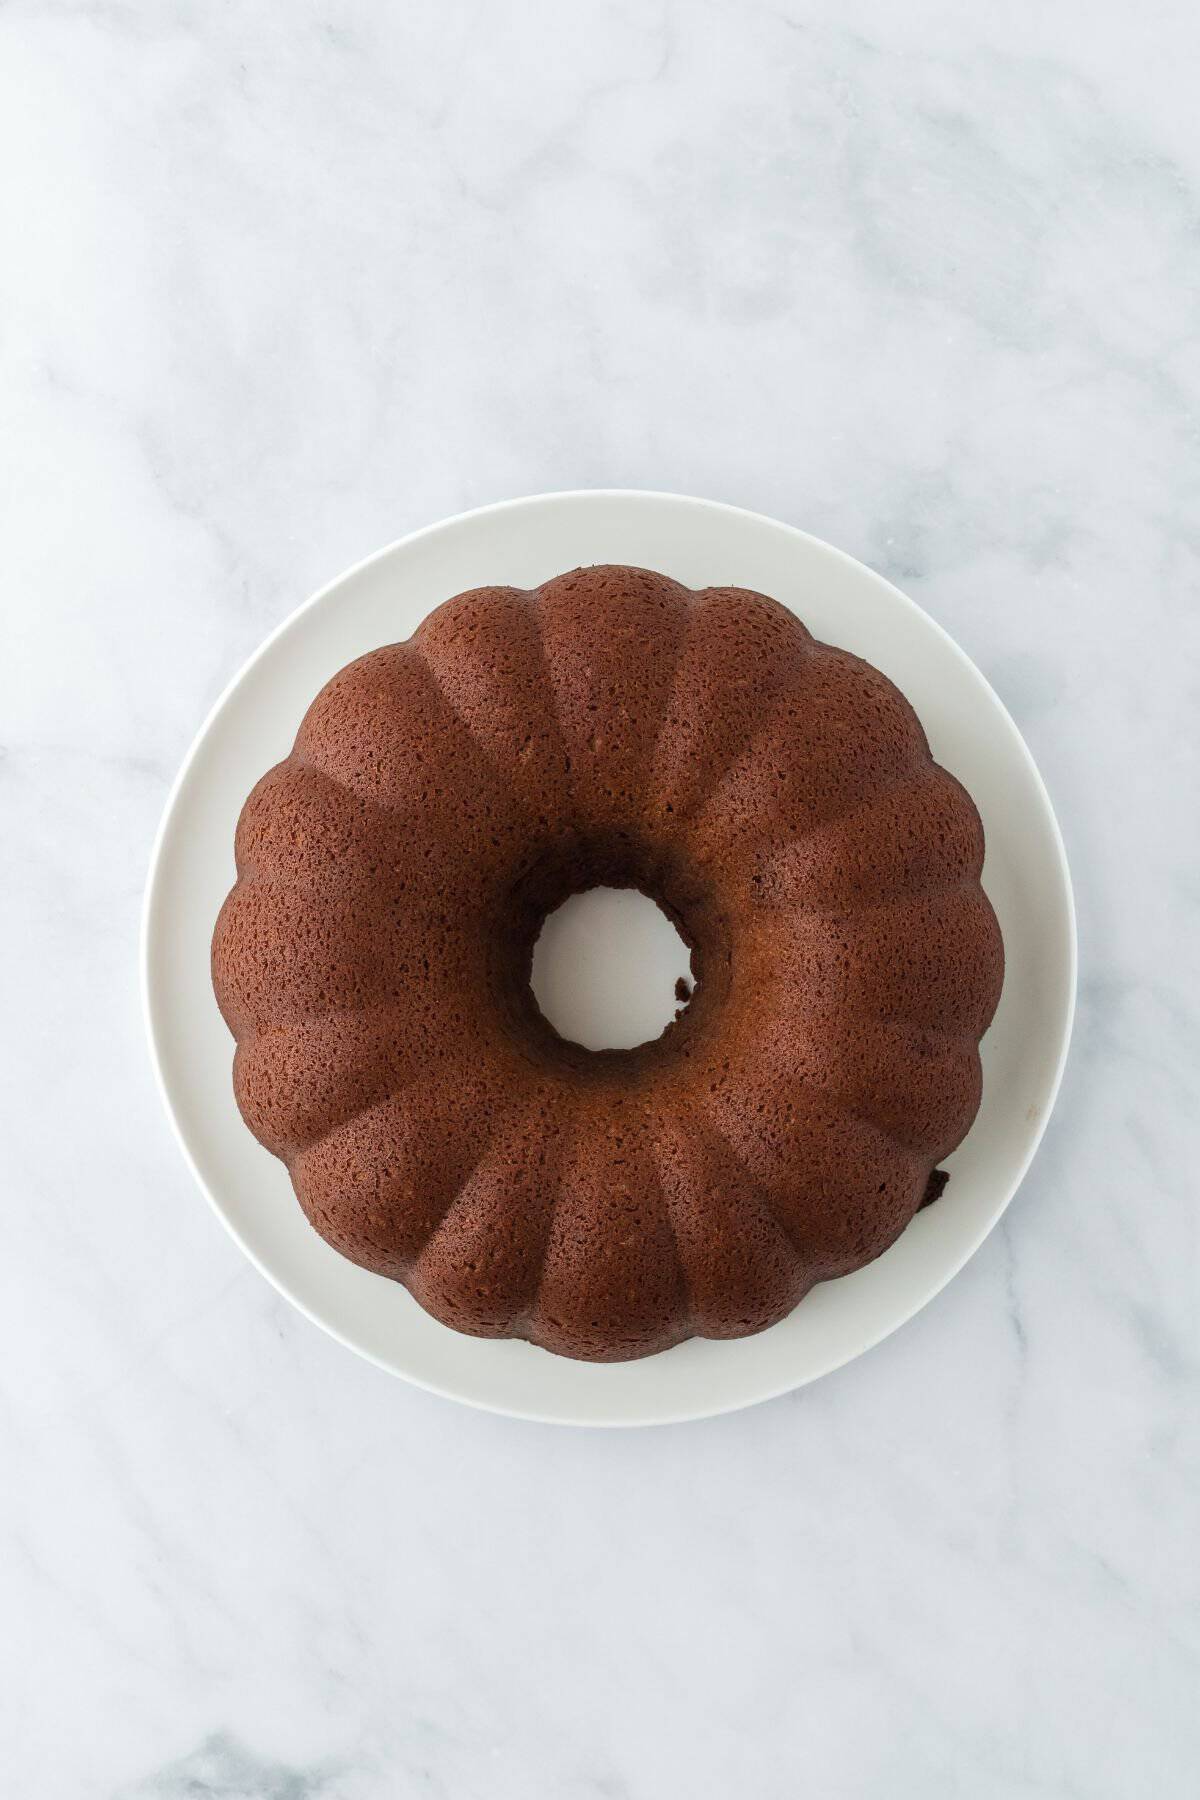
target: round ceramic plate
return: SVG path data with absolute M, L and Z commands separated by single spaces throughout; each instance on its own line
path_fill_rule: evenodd
M 537 1420 L 610 1425 L 668 1422 L 716 1414 L 781 1394 L 849 1361 L 909 1319 L 957 1272 L 995 1224 L 1030 1163 L 1058 1088 L 1073 1014 L 1076 958 L 1072 899 L 1063 845 L 1044 785 L 1016 726 L 981 674 L 939 626 L 881 577 L 835 549 L 783 523 L 715 503 L 654 493 L 603 491 L 541 496 L 485 508 L 410 535 L 343 575 L 286 620 L 233 680 L 199 733 L 170 795 L 149 872 L 143 935 L 144 1000 L 152 1052 L 166 1105 L 187 1159 L 219 1216 L 254 1264 L 306 1315 L 360 1354 L 436 1392 L 494 1410 Z M 984 882 L 1003 930 L 1008 967 L 1001 1004 L 983 1047 L 983 1103 L 967 1139 L 947 1163 L 952 1179 L 945 1198 L 919 1215 L 888 1252 L 862 1271 L 817 1287 L 789 1318 L 760 1335 L 734 1342 L 694 1341 L 635 1363 L 592 1365 L 561 1359 L 525 1343 L 471 1339 L 434 1322 L 400 1286 L 345 1261 L 308 1227 L 282 1165 L 257 1144 L 239 1118 L 231 1088 L 232 1045 L 209 986 L 209 945 L 213 924 L 233 877 L 233 831 L 243 800 L 262 772 L 286 755 L 308 702 L 341 665 L 376 646 L 406 638 L 436 603 L 467 588 L 504 583 L 530 587 L 572 567 L 603 562 L 649 565 L 692 587 L 729 584 L 765 591 L 793 608 L 816 636 L 861 655 L 888 674 L 917 708 L 937 759 L 963 781 L 979 806 L 988 839 Z

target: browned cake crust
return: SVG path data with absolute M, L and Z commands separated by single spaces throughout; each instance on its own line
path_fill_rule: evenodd
M 885 1251 L 920 1207 L 936 1165 L 966 1134 L 980 1101 L 979 1045 L 1001 993 L 1004 949 L 980 880 L 984 834 L 971 798 L 932 758 L 916 715 L 898 690 L 868 663 L 816 641 L 787 609 L 759 594 L 725 587 L 694 592 L 645 569 L 595 566 L 534 589 L 484 588 L 447 601 L 404 643 L 377 650 L 342 669 L 309 707 L 292 752 L 249 795 L 236 834 L 237 879 L 213 934 L 213 986 L 235 1039 L 235 1095 L 247 1125 L 287 1166 L 308 1219 L 346 1257 L 401 1282 L 442 1322 L 478 1336 L 520 1336 L 568 1357 L 620 1360 L 656 1352 L 693 1335 L 730 1338 L 759 1331 L 788 1314 L 814 1283 L 852 1271 Z M 558 1037 L 529 992 L 532 950 L 544 916 L 570 894 L 597 884 L 635 886 L 659 901 L 691 947 L 694 997 L 659 1039 L 633 1050 L 589 1052 Z

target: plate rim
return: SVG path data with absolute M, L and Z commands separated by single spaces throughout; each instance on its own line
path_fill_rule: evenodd
M 193 736 L 167 793 L 153 840 L 141 902 L 138 955 L 140 1002 L 155 1083 L 178 1147 L 202 1195 L 243 1255 L 283 1298 L 316 1327 L 371 1364 L 430 1393 L 500 1416 L 529 1422 L 597 1429 L 616 1429 L 687 1423 L 726 1415 L 782 1397 L 858 1359 L 907 1324 L 949 1285 L 990 1236 L 1023 1182 L 1040 1147 L 1060 1091 L 1073 1034 L 1078 988 L 1078 927 L 1073 885 L 1062 831 L 1044 778 L 1020 728 L 982 670 L 942 624 L 884 575 L 842 549 L 785 520 L 728 502 L 657 489 L 601 487 L 554 490 L 509 498 L 466 509 L 401 535 L 336 574 L 279 621 L 225 683 Z M 731 516 L 749 524 L 783 532 L 875 580 L 949 647 L 983 685 L 1021 755 L 1046 817 L 1062 901 L 1068 956 L 1067 979 L 1057 1054 L 1038 1120 L 1006 1190 L 973 1239 L 939 1271 L 936 1283 L 899 1317 L 892 1317 L 848 1354 L 837 1353 L 798 1377 L 792 1372 L 744 1397 L 666 1410 L 582 1417 L 502 1403 L 403 1369 L 347 1336 L 337 1325 L 318 1315 L 251 1247 L 203 1175 L 167 1078 L 156 1027 L 156 1002 L 152 969 L 160 879 L 173 819 L 190 772 L 214 726 L 239 687 L 276 644 L 305 615 L 346 584 L 404 548 L 487 516 L 580 503 L 665 504 Z

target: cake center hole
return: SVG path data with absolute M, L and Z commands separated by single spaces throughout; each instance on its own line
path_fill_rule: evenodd
M 635 890 L 598 887 L 572 897 L 547 917 L 534 949 L 531 986 L 540 1009 L 561 1036 L 592 1050 L 631 1048 L 658 1037 L 691 995 L 690 953 L 669 919 L 652 900 Z

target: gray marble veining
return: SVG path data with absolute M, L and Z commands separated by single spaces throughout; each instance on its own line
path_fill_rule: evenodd
M 1183 1799 L 1197 1789 L 1200 1043 L 1200 604 L 1200 136 L 1194 96 L 1200 22 L 1181 0 L 964 7 L 951 0 L 792 0 L 373 5 L 12 0 L 0 8 L 0 686 L 5 1254 L 0 1259 L 0 1728 L 5 1791 L 50 1800 L 386 1800 L 405 1793 L 473 1800 L 971 1796 Z M 478 1416 L 397 1384 L 314 1332 L 249 1269 L 194 1191 L 151 1089 L 134 981 L 140 886 L 167 784 L 208 704 L 266 632 L 324 579 L 406 529 L 504 495 L 591 484 L 688 490 L 761 508 L 830 538 L 898 580 L 965 645 L 1009 704 L 1052 787 L 1076 877 L 1084 965 L 1076 1042 L 1056 1118 L 1005 1224 L 938 1301 L 875 1353 L 789 1400 L 694 1428 L 591 1436 Z

